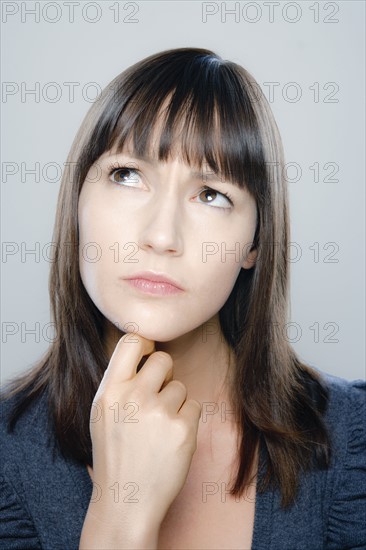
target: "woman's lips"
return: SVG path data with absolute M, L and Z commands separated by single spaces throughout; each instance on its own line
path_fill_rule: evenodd
M 177 281 L 173 279 L 165 273 L 150 270 L 146 271 L 142 271 L 134 273 L 124 278 L 131 285 L 142 292 L 152 295 L 166 296 L 180 293 L 184 291 L 184 290 Z

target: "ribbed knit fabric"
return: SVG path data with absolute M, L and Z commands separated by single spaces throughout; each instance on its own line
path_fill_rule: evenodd
M 317 470 L 301 476 L 298 496 L 294 504 L 286 510 L 280 509 L 280 492 L 270 490 L 256 496 L 255 517 L 252 550 L 275 550 L 366 549 L 366 383 L 360 380 L 351 382 L 319 372 L 329 384 L 330 398 L 325 418 L 333 443 L 333 455 L 331 467 L 324 471 Z M 0 548 L 8 550 L 16 549 L 77 550 L 83 523 L 91 496 L 93 487 L 86 466 L 69 459 L 65 460 L 57 450 L 53 434 L 50 427 L 45 394 L 31 405 L 18 422 L 14 433 L 7 433 L 6 422 L 12 402 L 9 400 L 1 404 L 0 441 L 0 481 L 1 485 L 0 504 Z M 264 472 L 265 452 L 261 448 L 259 477 Z

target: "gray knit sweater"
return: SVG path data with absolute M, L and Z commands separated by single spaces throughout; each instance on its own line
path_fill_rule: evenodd
M 252 550 L 272 550 L 366 549 L 366 383 L 360 380 L 351 382 L 322 373 L 330 387 L 330 399 L 325 419 L 333 441 L 333 457 L 330 469 L 324 471 L 318 470 L 301 476 L 298 496 L 293 506 L 283 511 L 280 507 L 280 495 L 276 489 L 257 495 Z M 11 399 L 1 404 L 0 440 L 1 465 L 0 476 L 1 487 L 0 504 L 0 549 L 19 549 L 77 550 L 83 523 L 93 488 L 86 466 L 69 459 L 65 460 L 59 452 L 55 452 L 55 440 L 49 425 L 45 395 L 35 400 L 18 422 L 14 433 L 9 434 L 6 430 L 6 421 L 11 405 Z M 261 448 L 259 477 L 264 474 L 265 456 Z

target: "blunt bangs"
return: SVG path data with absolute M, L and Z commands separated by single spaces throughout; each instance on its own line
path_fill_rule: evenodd
M 252 106 L 250 83 L 246 78 L 242 68 L 231 62 L 225 61 L 211 52 L 193 55 L 183 50 L 170 58 L 156 60 L 149 58 L 134 71 L 134 66 L 123 73 L 112 82 L 103 99 L 104 107 L 94 129 L 84 161 L 86 170 L 106 151 L 113 150 L 120 153 L 128 142 L 130 149 L 137 157 L 151 157 L 163 162 L 180 152 L 182 159 L 189 165 L 194 165 L 205 171 L 212 171 L 222 179 L 249 191 L 254 197 L 262 195 L 264 185 L 267 180 L 265 158 L 258 120 Z
M 156 53 L 132 65 L 109 83 L 89 109 L 75 137 L 66 161 L 58 197 L 56 217 L 52 240 L 55 246 L 49 281 L 51 316 L 57 334 L 48 351 L 30 371 L 15 378 L 3 393 L 17 396 L 9 423 L 11 431 L 26 408 L 32 404 L 37 396 L 48 393 L 49 418 L 54 425 L 57 445 L 64 456 L 93 467 L 93 444 L 90 432 L 90 411 L 110 360 L 106 344 L 106 318 L 88 294 L 80 275 L 80 249 L 78 207 L 80 192 L 88 172 L 102 155 L 128 150 L 137 157 L 151 157 L 162 162 L 178 156 L 195 169 L 201 169 L 205 163 L 220 179 L 247 189 L 256 201 L 258 218 L 252 249 L 259 251 L 251 269 L 241 269 L 231 293 L 219 312 L 220 332 L 234 355 L 228 366 L 228 393 L 239 434 L 236 473 L 228 490 L 232 496 L 243 497 L 254 479 L 253 470 L 258 458 L 258 492 L 263 493 L 268 488 L 280 490 L 281 508 L 293 504 L 298 490 L 299 473 L 315 468 L 323 470 L 331 464 L 331 441 L 323 416 L 327 403 L 328 390 L 318 371 L 303 362 L 292 347 L 284 329 L 289 319 L 289 265 L 290 224 L 287 183 L 284 173 L 284 156 L 281 138 L 269 104 L 253 77 L 240 65 L 224 60 L 212 51 L 199 48 L 177 48 Z

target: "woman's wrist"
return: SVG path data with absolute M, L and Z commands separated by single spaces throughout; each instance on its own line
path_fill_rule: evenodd
M 118 521 L 109 514 L 101 516 L 92 513 L 88 509 L 84 522 L 79 543 L 79 550 L 156 550 L 158 546 L 159 526 L 155 525 L 151 525 L 143 519 L 139 519 L 135 517 L 132 519 L 121 511 Z

